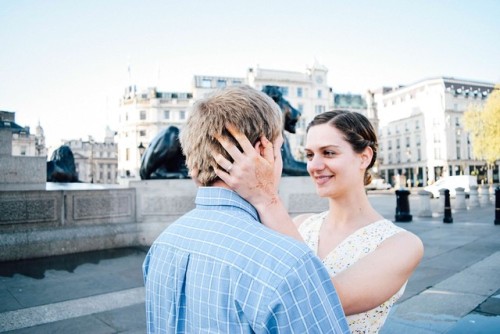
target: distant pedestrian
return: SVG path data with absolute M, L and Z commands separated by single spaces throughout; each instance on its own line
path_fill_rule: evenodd
M 230 122 L 254 143 L 260 142 L 261 136 L 270 138 L 275 148 L 272 153 L 276 158 L 274 166 L 268 172 L 274 188 L 280 181 L 282 165 L 280 149 L 283 142 L 281 111 L 268 95 L 247 86 L 227 87 L 196 103 L 181 133 L 180 139 L 188 167 L 199 187 L 195 202 L 196 208 L 172 223 L 151 246 L 143 266 L 146 295 L 147 333 L 348 333 L 349 329 L 338 297 L 325 267 L 306 245 L 261 225 L 256 209 L 225 184 L 214 172 L 215 161 L 211 152 L 226 152 L 215 138 L 226 135 L 225 122 Z M 228 162 L 225 168 L 229 173 L 232 165 Z M 265 147 L 256 145 L 257 153 Z M 273 193 L 277 189 L 267 189 Z

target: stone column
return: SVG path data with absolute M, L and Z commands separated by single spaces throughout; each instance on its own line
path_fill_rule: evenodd
M 489 199 L 489 192 L 488 185 L 484 184 L 479 186 L 479 201 L 480 207 L 484 207 L 488 206 L 490 202 Z
M 466 210 L 467 208 L 465 198 L 465 189 L 461 187 L 457 188 L 456 189 L 455 208 L 455 210 Z
M 476 185 L 472 185 L 470 186 L 469 203 L 469 208 L 477 207 L 479 206 L 478 191 L 478 186 Z
M 417 216 L 424 217 L 432 217 L 431 203 L 430 202 L 431 193 L 427 191 L 423 190 L 419 190 L 418 192 L 419 200 L 419 205 L 420 205 L 418 213 L 417 211 Z

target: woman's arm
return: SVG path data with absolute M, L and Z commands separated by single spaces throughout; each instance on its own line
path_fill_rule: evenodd
M 412 233 L 405 231 L 393 236 L 384 241 L 377 249 L 360 260 L 347 269 L 331 278 L 342 304 L 345 314 L 350 315 L 368 311 L 382 304 L 394 295 L 405 283 L 409 278 L 419 263 L 423 255 L 423 245 L 420 239 Z
M 421 260 L 423 253 L 423 247 L 419 238 L 409 232 L 400 232 L 382 243 L 377 249 L 344 271 L 331 278 L 338 293 L 345 313 L 349 315 L 367 311 L 381 304 L 387 300 L 399 290 L 407 280 Z M 257 209 L 263 224 L 277 231 L 303 241 L 296 227 L 307 217 L 302 215 L 295 218 L 295 225 L 278 195 L 277 187 L 274 183 L 273 171 L 274 159 L 272 144 L 264 138 L 253 147 L 246 137 L 233 128 L 227 128 L 243 148 L 243 153 L 226 138 L 217 138 L 234 160 L 230 173 L 215 167 L 216 173 L 224 182 L 248 201 Z M 220 155 L 214 156 L 219 166 L 230 166 L 230 162 Z

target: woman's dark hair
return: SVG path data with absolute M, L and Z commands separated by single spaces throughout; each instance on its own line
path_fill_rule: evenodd
M 363 115 L 359 113 L 340 110 L 335 110 L 322 113 L 318 115 L 308 124 L 306 132 L 312 127 L 323 124 L 328 124 L 337 129 L 344 134 L 344 138 L 351 146 L 356 153 L 362 153 L 366 147 L 371 147 L 373 154 L 372 159 L 365 172 L 364 181 L 365 186 L 371 182 L 371 177 L 369 170 L 374 164 L 377 157 L 378 143 L 375 131 L 370 121 Z

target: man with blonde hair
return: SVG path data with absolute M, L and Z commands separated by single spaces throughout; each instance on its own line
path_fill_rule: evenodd
M 237 130 L 247 136 L 254 147 L 240 147 L 242 151 L 255 150 L 261 154 L 272 154 L 278 159 L 273 172 L 275 179 L 280 180 L 282 167 L 280 149 L 283 142 L 281 110 L 266 94 L 247 86 L 231 86 L 195 103 L 180 136 L 187 166 L 199 188 L 195 201 L 196 207 L 168 227 L 152 245 L 144 262 L 143 268 L 146 292 L 147 333 L 348 333 L 349 331 L 340 302 L 325 267 L 306 245 L 271 230 L 260 223 L 256 209 L 225 184 L 214 171 L 217 155 L 223 155 L 230 161 L 229 156 L 216 139 L 222 136 L 231 137 L 226 128 L 232 133 Z M 230 174 L 232 164 L 224 169 Z

